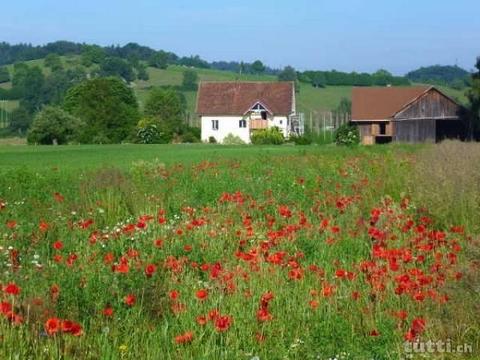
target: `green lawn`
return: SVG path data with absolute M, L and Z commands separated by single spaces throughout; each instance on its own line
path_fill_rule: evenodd
M 43 169 L 50 169 L 54 168 L 63 169 L 95 168 L 105 166 L 129 167 L 136 161 L 150 161 L 157 160 L 162 163 L 169 164 L 176 162 L 188 163 L 197 162 L 204 160 L 215 161 L 221 158 L 239 159 L 244 158 L 261 158 L 268 155 L 279 156 L 308 153 L 314 153 L 320 151 L 325 151 L 325 147 L 311 146 L 304 147 L 298 146 L 228 146 L 204 144 L 139 145 L 131 144 L 127 145 L 109 145 L 47 146 L 16 146 L 0 145 L 0 167 L 4 169 L 10 168 Z M 334 146 L 329 151 L 339 151 Z

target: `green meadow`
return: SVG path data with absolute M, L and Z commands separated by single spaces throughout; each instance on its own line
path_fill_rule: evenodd
M 413 341 L 448 340 L 455 345 L 468 344 L 473 350 L 462 355 L 449 353 L 449 359 L 478 358 L 480 323 L 473 314 L 478 313 L 478 232 L 478 192 L 480 148 L 475 144 L 449 142 L 438 145 L 419 146 L 397 145 L 345 148 L 334 146 L 220 146 L 216 145 L 0 146 L 0 270 L 2 274 L 0 297 L 0 359 L 396 359 L 406 356 Z M 428 358 L 444 359 L 444 353 L 435 353 Z

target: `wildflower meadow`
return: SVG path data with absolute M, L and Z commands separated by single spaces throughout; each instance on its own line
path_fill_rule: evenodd
M 422 190 L 441 193 L 441 188 L 416 180 L 416 166 L 428 147 L 389 146 L 369 148 L 283 147 L 280 155 L 258 147 L 212 148 L 202 156 L 197 155 L 206 145 L 192 146 L 178 159 L 171 150 L 176 145 L 136 148 L 137 159 L 124 157 L 131 149 L 117 145 L 108 159 L 92 154 L 83 159 L 81 149 L 68 153 L 68 147 L 55 149 L 63 161 L 55 164 L 31 147 L 28 154 L 18 154 L 10 149 L 0 151 L 0 359 L 382 359 L 421 358 L 422 354 L 404 354 L 405 342 L 445 340 L 473 346 L 472 354 L 427 354 L 429 358 L 476 358 L 480 338 L 478 296 L 478 229 L 472 212 L 455 219 L 434 212 L 435 203 L 418 195 Z M 33 159 L 28 167 L 14 161 L 16 156 Z

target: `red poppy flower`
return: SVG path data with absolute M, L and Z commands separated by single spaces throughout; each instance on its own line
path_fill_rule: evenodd
M 10 295 L 17 295 L 19 294 L 21 289 L 14 283 L 8 283 L 4 288 L 4 292 Z
M 215 329 L 219 332 L 223 332 L 227 331 L 230 327 L 233 321 L 233 319 L 231 316 L 225 315 L 223 316 L 218 316 L 215 320 Z
M 6 222 L 6 226 L 10 229 L 14 229 L 17 225 L 17 222 L 14 220 L 9 220 Z
M 136 302 L 136 298 L 135 295 L 131 294 L 128 294 L 128 295 L 124 297 L 124 303 L 129 306 L 133 306 Z
M 268 308 L 260 308 L 257 312 L 256 316 L 258 321 L 263 322 L 269 321 L 272 320 L 273 316 L 269 313 Z
M 46 232 L 49 228 L 49 224 L 44 221 L 41 221 L 39 225 L 39 228 L 41 232 Z
M 169 292 L 169 297 L 171 300 L 175 300 L 179 298 L 180 297 L 180 293 L 176 290 L 173 290 Z
M 152 264 L 148 264 L 145 269 L 145 274 L 147 277 L 151 277 L 156 271 L 157 268 L 156 265 Z
M 178 344 L 184 344 L 189 343 L 193 341 L 193 336 L 194 336 L 192 331 L 188 331 L 183 334 L 179 335 L 175 337 L 175 342 Z
M 197 323 L 202 326 L 203 326 L 204 324 L 205 326 L 208 321 L 207 317 L 203 315 L 201 315 L 196 318 Z
M 61 250 L 63 247 L 63 243 L 60 241 L 56 241 L 55 243 L 54 241 L 53 248 L 56 250 Z
M 113 316 L 114 312 L 114 309 L 112 307 L 108 306 L 106 307 L 102 310 L 102 314 L 106 317 L 110 317 Z
M 202 301 L 206 299 L 207 299 L 208 295 L 208 290 L 204 289 L 201 289 L 197 291 L 196 294 L 197 299 L 201 300 Z
M 47 320 L 44 326 L 45 330 L 48 335 L 53 335 L 60 331 L 61 327 L 61 320 L 57 318 L 54 317 Z

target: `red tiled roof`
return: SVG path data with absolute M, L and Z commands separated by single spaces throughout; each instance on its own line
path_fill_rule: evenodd
M 260 101 L 268 110 L 277 115 L 289 115 L 292 111 L 292 106 L 294 90 L 293 82 L 200 82 L 197 103 L 197 113 L 200 115 L 243 115 L 253 106 Z
M 352 121 L 371 120 L 385 120 L 391 118 L 404 107 L 428 91 L 432 87 L 422 86 L 416 87 L 371 87 L 353 88 L 352 95 Z

